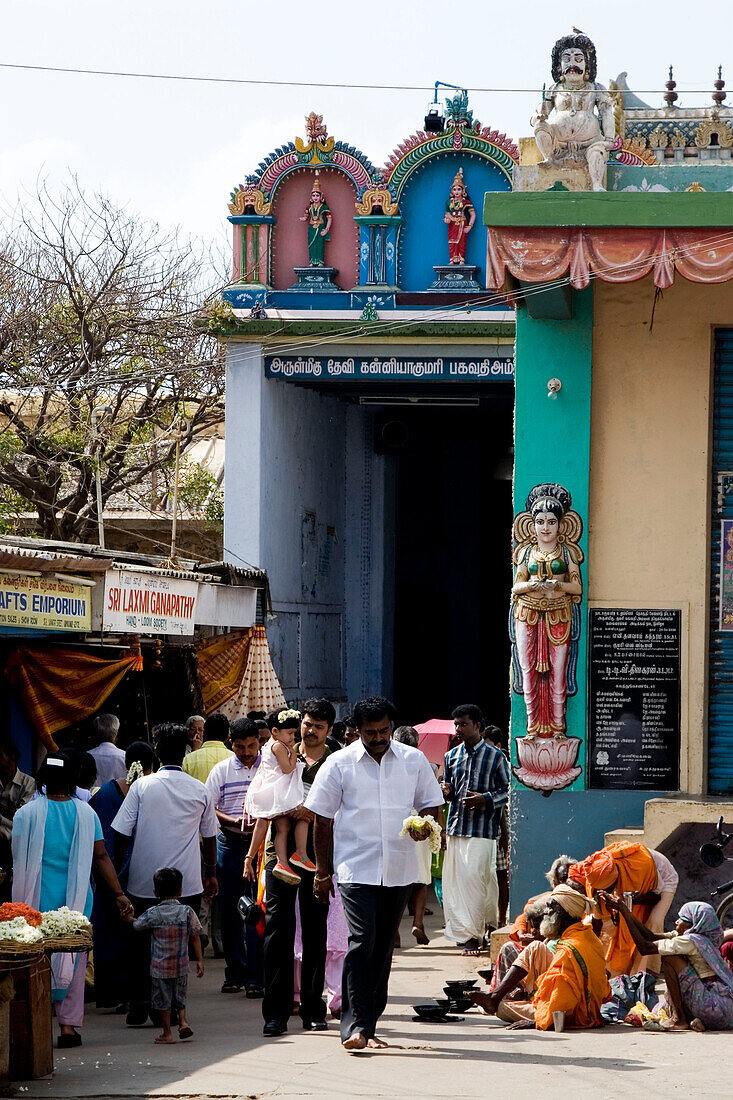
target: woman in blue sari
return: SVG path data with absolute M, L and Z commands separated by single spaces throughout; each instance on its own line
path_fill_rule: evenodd
M 91 919 L 94 930 L 94 956 L 95 996 L 97 1007 L 123 1011 L 127 996 L 124 961 L 124 933 L 114 897 L 103 883 L 97 883 Z M 92 798 L 90 804 L 101 822 L 104 844 L 110 859 L 115 859 L 113 821 L 131 785 L 139 775 L 150 774 L 153 768 L 154 757 L 152 749 L 147 742 L 136 741 L 126 749 L 125 762 L 128 770 L 125 780 L 112 780 L 104 784 Z M 118 869 L 121 882 L 126 885 L 128 858 Z

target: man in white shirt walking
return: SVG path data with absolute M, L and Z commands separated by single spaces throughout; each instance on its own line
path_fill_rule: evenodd
M 116 746 L 120 725 L 119 717 L 110 713 L 104 713 L 97 716 L 92 722 L 93 730 L 93 746 L 88 751 L 95 761 L 97 770 L 96 784 L 99 788 L 111 780 L 126 779 L 127 769 L 125 765 L 125 752 Z
M 315 815 L 315 850 L 317 869 L 314 882 L 315 897 L 327 904 L 334 891 L 334 870 L 349 927 L 349 946 L 344 965 L 341 1037 L 344 1048 L 350 1051 L 387 1045 L 375 1037 L 376 1025 L 386 1005 L 394 939 L 411 885 L 419 877 L 416 843 L 409 837 L 399 838 L 404 819 L 414 812 L 432 814 L 437 820 L 442 806 L 442 792 L 428 761 L 420 751 L 392 740 L 394 707 L 382 697 L 363 700 L 354 707 L 354 718 L 360 739 L 329 758 L 316 777 L 305 804 Z
M 217 819 L 212 796 L 203 783 L 181 771 L 188 736 L 184 727 L 168 723 L 155 728 L 153 732 L 155 751 L 161 764 L 157 773 L 141 777 L 133 784 L 112 823 L 113 829 L 122 839 L 115 847 L 126 851 L 129 836 L 134 836 L 129 868 L 128 893 L 137 917 L 157 903 L 153 880 L 155 872 L 162 867 L 176 867 L 183 876 L 181 901 L 198 913 L 202 896 L 213 897 L 218 893 L 216 843 Z M 149 938 L 137 934 L 131 941 L 129 960 L 130 1008 L 127 1019 L 129 1026 L 145 1024 L 149 1012 L 150 990 L 149 965 Z M 202 881 L 199 834 L 203 840 L 204 876 Z
M 263 992 L 262 941 L 255 924 L 244 925 L 238 910 L 239 898 L 244 895 L 256 902 L 257 884 L 244 879 L 244 860 L 252 840 L 253 822 L 243 816 L 243 805 L 247 792 L 261 762 L 257 727 L 251 719 L 239 718 L 231 723 L 229 743 L 234 755 L 215 764 L 206 780 L 206 787 L 212 796 L 219 824 L 217 840 L 217 877 L 219 885 L 218 899 L 221 922 L 221 936 L 226 965 L 221 993 L 238 993 L 245 987 L 247 997 L 261 997 Z

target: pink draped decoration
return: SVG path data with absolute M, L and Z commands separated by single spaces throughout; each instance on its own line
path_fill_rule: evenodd
M 689 280 L 704 283 L 733 280 L 733 232 L 723 229 L 585 228 L 503 228 L 488 228 L 487 255 L 487 283 L 490 290 L 502 290 L 508 272 L 518 280 L 529 283 L 545 283 L 567 277 L 574 288 L 583 289 L 588 286 L 592 276 L 611 282 L 627 282 L 641 279 L 653 271 L 655 285 L 661 289 L 671 286 L 676 271 Z

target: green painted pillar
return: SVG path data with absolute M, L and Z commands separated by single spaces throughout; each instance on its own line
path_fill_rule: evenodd
M 524 511 L 527 495 L 535 485 L 545 482 L 559 482 L 572 494 L 572 508 L 583 520 L 583 533 L 580 544 L 586 559 L 580 568 L 583 590 L 577 672 L 578 691 L 567 700 L 567 734 L 582 739 L 577 763 L 584 771 L 569 789 L 584 789 L 587 740 L 587 530 L 589 490 L 593 286 L 583 291 L 572 291 L 572 316 L 566 320 L 540 319 L 529 316 L 526 306 L 518 309 L 516 328 L 515 433 L 514 514 Z M 511 709 L 511 733 L 512 765 L 517 763 L 515 738 L 526 733 L 526 714 L 523 697 L 512 690 Z M 547 382 L 557 377 L 563 385 L 555 400 L 548 398 Z M 513 785 L 525 789 L 517 780 L 513 778 Z

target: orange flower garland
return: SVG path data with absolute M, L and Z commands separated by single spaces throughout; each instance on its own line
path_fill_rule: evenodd
M 5 903 L 0 906 L 0 922 L 10 921 L 16 918 L 20 917 L 24 918 L 29 925 L 36 928 L 42 924 L 42 917 L 41 913 L 35 910 L 25 903 Z

